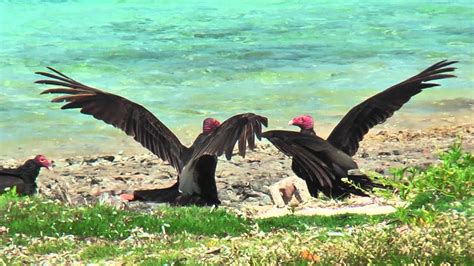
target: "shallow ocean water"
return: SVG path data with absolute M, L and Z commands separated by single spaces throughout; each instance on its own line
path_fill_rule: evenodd
M 472 1 L 363 1 L 230 1 L 225 4 L 220 1 L 160 1 L 156 3 L 141 1 L 6 1 L 0 2 L 0 147 L 0 156 L 16 157 L 36 153 L 81 153 L 121 150 L 135 143 L 118 130 L 92 118 L 81 114 L 77 110 L 59 111 L 60 105 L 49 102 L 51 95 L 38 95 L 45 87 L 32 83 L 40 77 L 33 73 L 51 65 L 79 81 L 126 97 L 145 106 L 188 143 L 199 132 L 203 118 L 214 117 L 223 120 L 239 112 L 254 112 L 270 117 L 270 128 L 285 128 L 288 120 L 301 113 L 313 114 L 322 127 L 331 127 L 353 106 L 368 97 L 415 74 L 441 59 L 459 60 L 457 78 L 441 81 L 442 86 L 423 92 L 397 112 L 397 126 L 418 126 L 405 120 L 415 117 L 422 117 L 436 126 L 436 117 L 471 113 L 474 100 L 474 5 Z

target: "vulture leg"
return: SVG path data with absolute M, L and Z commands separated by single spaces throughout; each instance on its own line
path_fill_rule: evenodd
M 178 183 L 175 183 L 173 186 L 166 188 L 147 190 L 138 190 L 133 192 L 133 196 L 134 196 L 133 200 L 146 201 L 156 202 L 161 203 L 173 203 L 180 194 L 181 194 L 178 189 Z

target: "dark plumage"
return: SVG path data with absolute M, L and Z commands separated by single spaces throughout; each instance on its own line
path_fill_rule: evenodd
M 294 132 L 277 130 L 265 132 L 261 135 L 271 141 L 280 151 L 293 158 L 292 169 L 296 175 L 305 180 L 311 195 L 315 198 L 320 190 L 327 196 L 335 198 L 348 196 L 349 194 L 366 195 L 365 192 L 342 181 L 341 178 L 346 177 L 351 181 L 365 190 L 370 190 L 375 187 L 383 187 L 382 185 L 374 183 L 365 175 L 350 175 L 347 170 L 359 168 L 351 157 L 355 154 L 364 135 L 374 126 L 383 122 L 399 109 L 415 95 L 427 88 L 439 86 L 439 84 L 428 82 L 434 80 L 455 77 L 454 75 L 445 73 L 454 71 L 455 67 L 447 67 L 457 62 L 444 60 L 435 64 L 418 74 L 373 96 L 354 107 L 348 112 L 334 129 L 326 140 L 317 136 L 313 128 L 313 120 L 310 116 L 304 115 L 294 118 L 289 124 L 301 127 L 301 132 Z
M 245 156 L 247 146 L 252 150 L 255 146 L 255 137 L 260 139 L 262 125 L 267 126 L 267 118 L 251 113 L 238 114 L 228 119 L 222 123 L 212 118 L 204 120 L 202 133 L 197 137 L 192 146 L 188 147 L 182 145 L 176 136 L 163 123 L 144 107 L 125 98 L 87 86 L 72 79 L 52 68 L 47 67 L 56 74 L 41 72 L 36 73 L 51 78 L 46 80 L 39 80 L 35 83 L 61 86 L 57 88 L 47 89 L 41 93 L 66 94 L 51 100 L 55 102 L 67 102 L 61 109 L 79 108 L 81 112 L 92 116 L 122 130 L 164 161 L 168 162 L 178 171 L 178 183 L 169 188 L 156 190 L 136 191 L 134 195 L 136 199 L 149 200 L 182 204 L 193 203 L 200 204 L 219 204 L 215 179 L 215 171 L 218 156 L 225 154 L 226 158 L 230 160 L 232 156 L 234 146 L 238 143 L 239 155 Z
M 36 179 L 39 174 L 41 167 L 49 169 L 51 168 L 51 163 L 47 160 L 45 156 L 41 155 L 37 155 L 34 159 L 29 159 L 22 165 L 17 168 L 12 169 L 0 168 L 0 193 L 4 192 L 9 189 L 16 187 L 17 194 L 24 195 L 30 195 L 36 193 L 37 188 Z

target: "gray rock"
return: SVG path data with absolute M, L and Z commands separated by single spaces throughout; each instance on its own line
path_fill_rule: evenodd
M 115 158 L 113 155 L 107 155 L 105 156 L 101 156 L 98 158 L 111 162 L 113 162 Z
M 265 194 L 263 196 L 262 194 L 261 200 L 259 205 L 263 205 L 261 206 L 268 205 L 272 205 L 273 203 L 273 202 L 270 196 Z

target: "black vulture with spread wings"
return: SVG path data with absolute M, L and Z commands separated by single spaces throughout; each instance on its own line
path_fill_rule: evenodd
M 289 125 L 294 125 L 300 127 L 300 132 L 276 130 L 264 132 L 262 136 L 274 144 L 281 152 L 293 158 L 292 163 L 292 169 L 296 175 L 305 180 L 311 195 L 316 198 L 320 191 L 330 198 L 342 198 L 352 194 L 366 196 L 365 190 L 371 190 L 375 187 L 385 187 L 374 182 L 368 176 L 361 174 L 356 174 L 350 169 L 357 169 L 358 167 L 352 156 L 357 152 L 360 142 L 369 129 L 384 122 L 390 117 L 415 95 L 428 88 L 440 85 L 429 81 L 435 80 L 456 77 L 449 73 L 456 69 L 450 65 L 458 62 L 444 60 L 435 64 L 418 74 L 371 97 L 354 107 L 345 115 L 326 140 L 319 137 L 314 130 L 314 122 L 312 117 L 308 115 L 302 115 L 290 120 Z M 342 181 L 344 177 L 348 178 L 355 186 Z
M 36 81 L 35 83 L 59 86 L 45 90 L 41 94 L 66 94 L 53 99 L 52 102 L 67 102 L 61 109 L 68 109 L 79 108 L 81 113 L 90 115 L 122 130 L 161 159 L 169 163 L 178 173 L 178 180 L 173 186 L 163 189 L 135 191 L 133 195 L 127 198 L 148 201 L 167 202 L 182 205 L 190 204 L 203 205 L 219 204 L 218 195 L 215 180 L 215 173 L 217 162 L 217 157 L 224 154 L 229 161 L 232 157 L 234 147 L 237 143 L 239 155 L 244 157 L 247 147 L 254 150 L 256 137 L 260 139 L 263 126 L 267 126 L 267 118 L 251 113 L 238 114 L 221 123 L 213 118 L 208 118 L 203 121 L 203 131 L 198 136 L 190 147 L 184 146 L 173 132 L 168 128 L 156 117 L 144 107 L 123 97 L 88 86 L 74 80 L 53 68 L 47 67 L 54 73 L 44 72 L 35 72 L 50 79 Z

